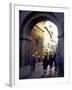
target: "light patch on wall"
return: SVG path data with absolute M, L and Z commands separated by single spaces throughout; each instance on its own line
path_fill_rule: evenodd
M 52 22 L 50 21 L 46 21 L 45 23 L 45 27 L 47 27 L 47 28 L 50 32 L 52 36 L 52 40 L 56 42 L 57 45 L 58 42 L 58 37 L 57 39 L 58 33 L 58 29 L 56 25 Z

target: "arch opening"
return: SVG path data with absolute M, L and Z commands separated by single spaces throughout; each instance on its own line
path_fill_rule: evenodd
M 52 56 L 55 52 L 56 54 L 56 51 L 58 43 L 58 30 L 57 26 L 51 21 L 47 20 L 45 21 L 41 21 L 34 25 L 31 32 L 30 33 L 31 40 L 30 45 L 30 57 L 31 55 L 31 54 L 35 54 L 36 57 L 42 57 L 47 54 L 52 54 Z M 38 63 L 38 60 L 37 61 Z

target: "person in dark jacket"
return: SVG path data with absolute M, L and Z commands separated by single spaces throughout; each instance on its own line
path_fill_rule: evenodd
M 47 72 L 48 60 L 48 59 L 46 55 L 45 56 L 43 60 L 43 68 L 45 74 Z
M 53 58 L 51 54 L 49 57 L 49 62 L 48 60 L 50 67 L 50 71 L 52 71 L 53 62 Z
M 56 65 L 57 69 L 56 67 L 57 70 L 55 70 L 59 72 L 64 70 L 62 70 L 63 63 L 62 65 L 62 58 L 60 54 L 58 52 L 55 58 Z
M 55 67 L 55 72 L 57 69 L 56 62 L 55 61 L 56 53 L 54 53 L 53 58 L 54 65 Z

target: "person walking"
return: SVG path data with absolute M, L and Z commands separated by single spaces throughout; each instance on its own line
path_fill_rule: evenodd
M 51 54 L 49 57 L 49 62 L 48 60 L 50 67 L 50 73 L 52 70 L 53 62 L 53 58 Z
M 60 54 L 58 52 L 55 58 L 56 67 L 56 71 L 58 74 L 63 71 L 62 66 L 63 66 L 62 62 L 62 58 Z
M 45 54 L 45 57 L 43 59 L 43 66 L 44 74 L 47 72 L 48 60 L 47 56 Z
M 56 54 L 57 53 L 54 53 L 53 58 L 53 59 L 55 70 L 56 73 L 57 68 L 55 60 Z
M 30 61 L 31 67 L 31 71 L 35 71 L 35 67 L 36 61 L 34 53 L 31 57 L 31 63 Z

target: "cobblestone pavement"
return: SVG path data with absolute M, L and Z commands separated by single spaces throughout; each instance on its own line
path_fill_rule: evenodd
M 65 75 L 62 73 L 56 73 L 55 71 L 55 67 L 53 65 L 52 70 L 53 71 L 50 71 L 50 67 L 48 65 L 47 69 L 47 73 L 45 75 L 44 72 L 43 68 L 42 63 L 39 63 L 35 65 L 35 71 L 30 71 L 30 66 L 26 66 L 22 69 L 20 73 L 21 79 L 25 79 L 38 78 L 46 78 L 59 77 L 63 77 Z

